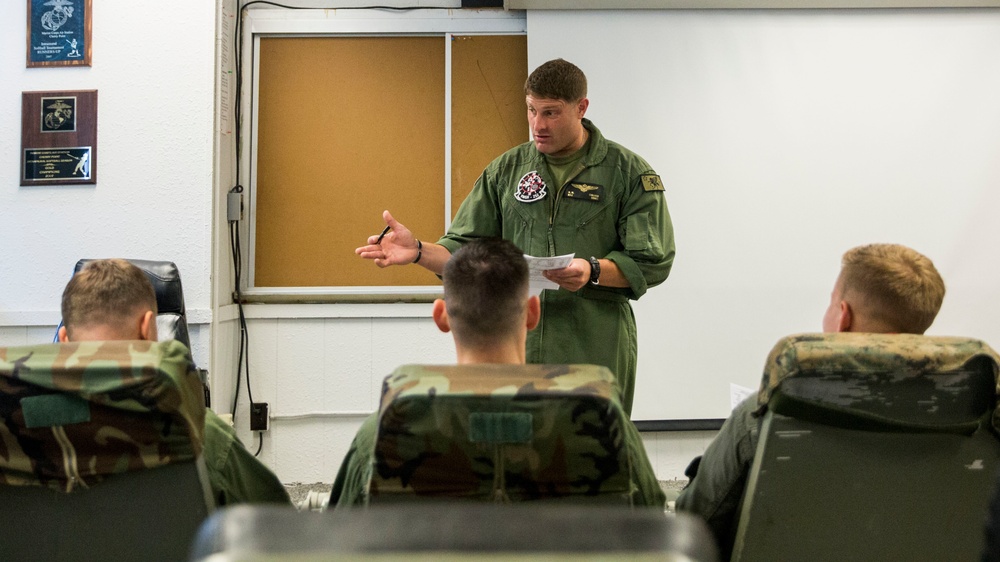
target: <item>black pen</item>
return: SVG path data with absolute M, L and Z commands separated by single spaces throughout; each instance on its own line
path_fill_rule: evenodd
M 387 225 L 386 225 L 375 243 L 375 245 L 379 245 L 383 239 L 385 235 L 389 232 L 391 226 Z

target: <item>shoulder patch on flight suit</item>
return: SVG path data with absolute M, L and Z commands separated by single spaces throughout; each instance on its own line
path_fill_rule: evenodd
M 655 174 L 641 174 L 641 180 L 644 191 L 650 192 L 651 191 L 665 191 L 665 188 L 659 176 Z
M 604 187 L 599 185 L 584 183 L 570 183 L 568 187 L 565 189 L 564 194 L 567 198 L 578 199 L 597 202 L 602 199 L 604 191 Z

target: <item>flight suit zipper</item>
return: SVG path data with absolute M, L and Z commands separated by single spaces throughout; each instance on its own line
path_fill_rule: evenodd
M 548 256 L 556 256 L 553 232 L 554 219 L 564 188 L 586 169 L 586 164 L 581 160 L 577 165 L 576 169 L 570 174 L 565 182 L 559 186 L 555 193 L 550 206 L 550 213 L 549 213 L 547 234 L 548 242 Z M 551 176 L 551 170 L 548 170 L 549 175 Z

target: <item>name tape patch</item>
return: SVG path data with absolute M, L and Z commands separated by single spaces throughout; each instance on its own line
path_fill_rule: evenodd
M 604 187 L 599 185 L 583 183 L 572 183 L 564 190 L 564 195 L 568 198 L 599 202 L 603 197 Z

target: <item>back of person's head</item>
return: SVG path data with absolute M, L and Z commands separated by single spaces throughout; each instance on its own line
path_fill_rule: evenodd
M 522 252 L 512 243 L 506 240 L 494 238 L 474 240 L 464 245 L 447 261 L 442 274 L 445 304 L 451 328 L 456 338 L 467 345 L 479 347 L 514 334 L 524 327 L 526 310 L 525 305 L 528 298 L 528 268 Z
M 540 98 L 561 100 L 571 103 L 579 101 L 587 96 L 587 79 L 583 72 L 575 65 L 560 58 L 543 63 L 530 74 L 525 83 L 525 94 Z
M 77 341 L 84 331 L 99 328 L 109 336 L 102 339 L 138 339 L 137 323 L 147 312 L 151 312 L 155 322 L 157 307 L 155 292 L 146 275 L 137 267 L 122 259 L 105 259 L 88 262 L 70 281 L 63 292 L 61 306 L 63 322 L 69 340 Z
M 943 280 L 930 259 L 911 248 L 896 244 L 870 244 L 849 249 L 843 256 L 840 278 L 840 297 L 850 303 L 857 315 L 865 317 L 869 322 L 883 326 L 885 332 L 922 334 L 930 327 L 941 307 L 945 293 L 945 286 Z

